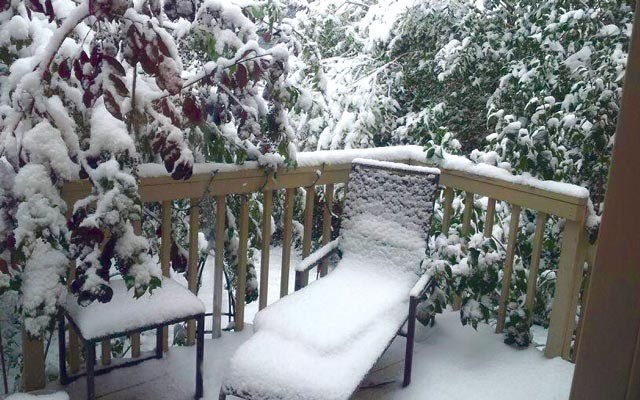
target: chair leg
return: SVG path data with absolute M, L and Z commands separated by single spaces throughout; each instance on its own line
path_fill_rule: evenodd
M 59 353 L 59 378 L 61 385 L 66 385 L 68 381 L 68 378 L 66 366 L 66 343 L 65 324 L 65 320 L 64 313 L 61 312 L 58 321 L 58 331 Z
M 196 391 L 195 398 L 198 399 L 203 396 L 203 376 L 202 372 L 203 364 L 204 340 L 204 315 L 197 318 L 197 332 L 196 355 Z
M 407 324 L 407 328 L 406 347 L 404 371 L 403 387 L 408 386 L 411 382 L 412 364 L 415 334 L 416 311 L 418 299 L 415 297 L 411 297 L 409 307 L 409 314 Z
M 163 352 L 164 332 L 164 327 L 158 327 L 156 331 L 156 358 L 160 360 L 163 356 Z
M 85 350 L 86 372 L 87 396 L 87 400 L 95 400 L 95 342 L 89 341 L 85 343 Z

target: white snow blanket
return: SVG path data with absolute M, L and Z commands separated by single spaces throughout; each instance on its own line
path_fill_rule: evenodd
M 162 282 L 162 286 L 153 290 L 151 294 L 147 292 L 137 300 L 134 296 L 133 291 L 128 291 L 123 280 L 113 280 L 110 285 L 113 290 L 113 296 L 111 301 L 107 303 L 94 302 L 86 306 L 79 305 L 75 296 L 69 292 L 67 296 L 65 308 L 68 314 L 76 324 L 83 338 L 89 340 L 136 329 L 186 317 L 205 312 L 205 307 L 201 300 L 199 299 L 185 287 L 171 279 L 165 278 Z
M 437 184 L 438 169 L 409 170 L 403 165 L 357 161 L 351 174 L 339 243 L 343 256 L 333 273 L 288 296 L 257 313 L 254 323 L 255 335 L 238 349 L 223 381 L 225 390 L 250 399 L 300 399 L 319 400 L 348 398 L 387 347 L 406 319 L 410 292 L 419 277 L 420 262 L 424 256 Z

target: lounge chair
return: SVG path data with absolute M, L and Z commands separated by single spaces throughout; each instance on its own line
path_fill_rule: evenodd
M 354 161 L 350 175 L 340 237 L 306 258 L 298 269 L 307 271 L 337 251 L 342 257 L 333 271 L 325 277 L 267 307 L 258 313 L 254 321 L 254 335 L 239 348 L 231 360 L 220 391 L 220 400 L 232 395 L 246 399 L 347 399 L 354 393 L 368 372 L 407 322 L 406 335 L 407 339 L 404 378 L 404 386 L 410 383 L 416 308 L 418 299 L 432 281 L 428 275 L 419 276 L 420 262 L 424 259 L 439 176 L 438 169 L 359 159 Z

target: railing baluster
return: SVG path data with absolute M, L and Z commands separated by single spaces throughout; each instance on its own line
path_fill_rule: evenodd
M 234 319 L 235 325 L 235 331 L 241 331 L 244 327 L 244 315 L 245 305 L 246 285 L 247 263 L 247 249 L 249 218 L 249 207 L 247 195 L 240 195 L 240 214 L 239 237 L 238 259 L 237 280 L 237 286 L 235 304 L 235 315 Z
M 292 233 L 294 204 L 295 192 L 296 188 L 287 188 L 285 194 L 285 208 L 284 221 L 283 238 L 282 261 L 281 272 L 280 297 L 284 297 L 288 294 L 289 288 L 290 263 L 291 255 Z
M 259 308 L 260 310 L 266 307 L 268 298 L 268 280 L 270 256 L 271 232 L 271 219 L 273 199 L 273 191 L 270 189 L 264 191 L 263 204 L 262 238 L 261 249 L 261 265 L 259 301 Z
M 490 198 L 488 200 L 486 214 L 483 234 L 485 238 L 489 238 L 492 236 L 494 221 L 495 213 L 495 209 L 496 199 Z
M 195 294 L 197 291 L 197 272 L 199 257 L 198 241 L 199 221 L 199 198 L 191 198 L 190 201 L 189 226 L 189 243 L 188 270 L 187 274 L 188 282 L 188 288 Z M 194 319 L 187 322 L 187 345 L 190 346 L 195 344 L 195 329 L 196 327 Z
M 527 289 L 525 307 L 528 311 L 529 315 L 529 326 L 532 322 L 531 319 L 533 315 L 533 311 L 535 303 L 537 279 L 541 257 L 541 253 L 545 226 L 548 217 L 547 213 L 539 212 L 536 219 L 536 227 L 532 247 L 532 254 L 530 268 L 527 285 Z
M 519 205 L 513 205 L 512 208 L 507 249 L 502 281 L 502 286 L 497 319 L 496 333 L 503 333 L 506 316 L 506 307 L 508 303 L 510 293 L 512 276 L 514 260 L 519 223 L 520 209 L 521 209 Z
M 68 359 L 69 369 L 71 373 L 78 373 L 80 366 L 80 343 L 79 338 L 77 334 L 74 329 L 67 325 L 69 334 Z M 76 273 L 76 263 L 75 259 L 71 261 L 70 266 L 68 284 L 69 287 L 75 277 Z
M 140 333 L 133 333 L 130 335 L 131 349 L 131 354 L 132 358 L 136 358 L 140 357 Z M 132 224 L 135 235 L 142 235 L 142 220 L 133 220 Z
M 332 215 L 332 211 L 334 191 L 334 184 L 327 184 L 325 187 L 325 202 L 323 210 L 322 242 L 322 246 L 328 244 L 331 240 Z M 324 260 L 320 265 L 320 276 L 325 276 L 328 272 L 328 260 Z
M 446 187 L 444 191 L 443 217 L 442 222 L 442 232 L 444 235 L 448 235 L 449 228 L 450 226 L 453 209 L 453 204 L 454 192 L 452 187 Z
M 462 231 L 461 233 L 463 238 L 468 238 L 470 231 L 470 226 L 474 203 L 474 197 L 473 193 L 469 192 L 465 192 L 464 207 L 462 225 Z
M 582 295 L 580 298 L 580 313 L 578 317 L 574 347 L 575 351 L 571 354 L 571 361 L 574 362 L 576 361 L 577 350 L 579 347 L 582 334 L 582 328 L 584 320 L 584 314 L 586 299 L 588 298 L 589 294 L 593 264 L 589 251 L 591 251 L 591 246 L 588 241 L 586 236 L 583 241 L 585 262 L 587 263 L 587 270 L 584 277 L 584 289 Z M 638 340 L 640 340 L 639 336 Z
M 161 207 L 161 241 L 160 258 L 162 273 L 163 277 L 170 277 L 170 261 L 172 225 L 172 201 L 163 201 Z M 163 329 L 163 351 L 167 352 L 169 347 L 168 344 L 168 327 L 164 326 Z
M 561 356 L 566 359 L 570 359 L 571 341 L 575 323 L 575 318 L 583 270 L 584 254 L 584 227 L 582 222 L 566 220 L 564 227 L 556 283 L 556 288 L 550 318 L 549 331 L 545 351 L 545 355 L 550 358 Z
M 222 310 L 222 303 L 224 256 L 225 229 L 226 219 L 226 195 L 216 196 L 216 229 L 215 252 L 214 288 L 214 300 L 212 337 L 217 338 L 221 336 Z
M 462 236 L 466 241 L 469 237 L 469 233 L 471 230 L 471 217 L 473 210 L 473 193 L 469 192 L 464 192 L 464 210 L 462 216 Z M 462 308 L 462 297 L 454 293 L 452 307 L 454 311 L 460 311 L 460 308 Z M 449 214 L 448 219 L 451 220 L 451 210 L 449 210 Z M 447 193 L 445 189 L 445 198 L 448 193 Z M 450 204 L 446 199 L 448 205 Z
M 315 196 L 315 186 L 313 185 L 306 189 L 305 207 L 304 216 L 304 231 L 303 240 L 302 259 L 306 258 L 310 254 L 311 248 L 313 221 L 313 212 Z M 309 272 L 296 272 L 296 290 L 300 289 L 308 284 Z
M 111 342 L 109 338 L 105 340 L 101 341 L 100 347 L 101 349 L 101 365 L 105 366 L 111 364 Z M 104 233 L 104 237 L 103 241 L 101 245 L 101 252 L 109 241 L 111 237 L 111 232 L 105 229 Z

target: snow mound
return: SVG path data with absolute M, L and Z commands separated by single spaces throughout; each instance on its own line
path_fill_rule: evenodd
M 109 303 L 94 302 L 85 307 L 79 305 L 74 295 L 70 293 L 67 296 L 65 310 L 78 327 L 84 339 L 93 339 L 148 326 L 182 318 L 205 312 L 205 307 L 201 300 L 199 299 L 185 287 L 170 279 L 163 279 L 161 287 L 154 289 L 151 294 L 147 293 L 137 299 L 133 297 L 133 292 L 129 292 L 123 280 L 112 281 L 113 297 Z

